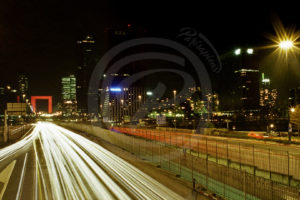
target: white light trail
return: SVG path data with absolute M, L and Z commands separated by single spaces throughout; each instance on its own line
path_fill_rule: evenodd
M 20 200 L 21 196 L 21 192 L 23 187 L 25 174 L 27 161 L 28 157 L 28 153 L 25 154 L 24 162 L 23 166 L 20 180 L 18 188 L 16 200 Z
M 18 142 L 6 147 L 2 149 L 0 149 L 0 163 L 4 160 L 14 155 L 15 155 L 21 151 L 25 149 L 26 149 L 32 145 L 32 141 L 37 137 L 38 133 L 38 128 L 34 129 L 32 133 L 24 138 Z
M 5 159 L 21 150 L 25 146 L 32 144 L 34 148 L 36 168 L 35 186 L 33 187 L 35 199 L 94 199 L 183 199 L 183 198 L 160 183 L 122 159 L 93 142 L 66 129 L 50 123 L 38 123 L 32 133 L 32 134 L 15 144 L 0 150 L 0 161 Z

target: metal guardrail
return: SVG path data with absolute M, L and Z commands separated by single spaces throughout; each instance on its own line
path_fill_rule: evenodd
M 23 136 L 26 132 L 31 126 L 30 124 L 25 124 L 27 125 L 17 126 L 8 126 L 8 141 L 13 141 Z M 0 127 L 0 144 L 3 143 L 3 139 L 4 127 Z

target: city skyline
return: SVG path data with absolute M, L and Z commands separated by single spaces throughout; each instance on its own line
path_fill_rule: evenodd
M 0 199 L 72 199 L 76 200 L 105 199 L 109 200 L 152 199 L 179 200 L 183 199 L 240 200 L 273 200 L 277 199 L 300 200 L 300 14 L 298 7 L 287 2 L 269 5 L 254 2 L 172 1 L 117 1 L 111 0 L 59 1 L 9 0 L 0 3 Z
M 81 40 L 89 34 L 94 34 L 97 45 L 96 48 L 97 58 L 100 59 L 103 54 L 110 47 L 104 45 L 104 33 L 106 28 L 115 27 L 125 27 L 129 24 L 135 27 L 141 27 L 147 29 L 150 36 L 154 36 L 175 39 L 179 32 L 180 28 L 189 26 L 197 29 L 208 38 L 222 57 L 240 47 L 249 46 L 254 47 L 266 45 L 270 42 L 265 36 L 266 33 L 275 34 L 272 25 L 273 16 L 278 15 L 285 26 L 297 25 L 297 19 L 299 19 L 297 12 L 292 12 L 287 19 L 286 15 L 287 11 L 283 7 L 279 7 L 264 9 L 264 7 L 256 9 L 255 16 L 250 9 L 244 12 L 228 7 L 226 12 L 216 8 L 216 12 L 222 13 L 223 18 L 218 20 L 210 17 L 212 14 L 203 10 L 192 9 L 193 5 L 187 6 L 192 10 L 189 12 L 174 3 L 174 10 L 170 11 L 170 15 L 163 18 L 163 20 L 158 20 L 163 14 L 165 7 L 157 8 L 156 15 L 148 15 L 151 9 L 142 8 L 134 12 L 127 13 L 123 10 L 134 11 L 133 6 L 125 4 L 122 10 L 118 4 L 106 2 L 101 6 L 108 9 L 103 13 L 99 13 L 94 9 L 88 12 L 83 9 L 76 2 L 72 9 L 67 10 L 68 5 L 64 3 L 57 8 L 56 18 L 51 14 L 46 12 L 47 7 L 51 8 L 51 5 L 35 5 L 41 9 L 38 11 L 24 3 L 17 6 L 19 13 L 9 19 L 3 16 L 3 19 L 7 19 L 6 23 L 0 21 L 1 27 L 4 27 L 0 40 L 2 45 L 0 49 L 1 65 L 6 67 L 2 69 L 1 79 L 4 83 L 13 82 L 12 77 L 15 69 L 28 75 L 31 82 L 31 90 L 34 95 L 53 95 L 56 103 L 58 101 L 60 92 L 53 88 L 58 88 L 60 83 L 60 77 L 73 73 L 79 64 L 78 55 L 78 49 L 76 46 L 76 41 Z M 20 37 L 20 35 L 12 29 L 10 22 L 14 22 L 20 16 L 24 17 L 23 24 L 17 23 L 17 27 L 23 31 L 24 36 Z M 45 17 L 43 18 L 50 26 L 39 24 L 38 20 L 36 25 L 31 22 L 35 15 L 40 15 Z M 175 12 L 183 9 L 181 17 L 175 16 Z M 45 83 L 41 83 L 41 80 L 48 80 L 46 82 L 58 87 L 52 87 Z M 4 4 L 1 9 L 7 9 L 15 3 L 11 5 Z M 270 74 L 271 79 L 278 78 L 276 74 L 274 75 Z M 10 43 L 13 42 L 20 42 L 18 48 L 14 47 L 16 43 Z M 12 59 L 12 56 L 17 56 L 21 58 L 17 60 Z M 183 18 L 173 23 L 172 16 L 175 19 Z M 135 14 L 139 14 L 139 19 L 134 18 Z M 64 11 L 68 12 L 69 16 L 65 16 Z M 291 75 L 296 81 L 295 73 Z M 43 88 L 35 87 L 35 85 L 43 86 Z M 255 9 L 255 5 L 249 7 Z M 144 10 L 144 15 L 140 12 Z M 81 13 L 79 17 L 75 15 Z M 24 37 L 28 38 L 26 40 L 22 39 Z M 24 50 L 29 47 L 29 51 Z M 45 94 L 44 90 L 49 91 Z M 237 16 L 241 16 L 242 20 Z M 153 19 L 152 23 L 149 19 Z M 38 31 L 38 35 L 34 32 Z

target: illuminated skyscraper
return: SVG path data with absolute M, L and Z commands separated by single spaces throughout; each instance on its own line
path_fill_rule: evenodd
M 76 101 L 76 79 L 74 75 L 69 75 L 71 76 L 63 77 L 61 82 L 62 84 L 62 97 L 63 101 Z
M 101 113 L 104 122 L 114 123 L 118 124 L 123 122 L 138 121 L 140 114 L 137 112 L 141 112 L 140 107 L 145 103 L 146 97 L 146 92 L 145 88 L 135 87 L 126 88 L 116 87 L 109 87 L 104 91 L 106 98 L 103 105 L 101 103 L 100 107 L 102 111 Z M 140 116 L 143 117 L 145 116 Z
M 233 87 L 233 93 L 232 97 L 234 100 L 233 104 L 235 110 L 239 113 L 243 111 L 247 113 L 251 113 L 259 109 L 259 99 L 260 101 L 259 87 L 260 73 L 259 75 L 258 53 L 251 48 L 238 48 L 233 51 L 230 61 L 230 65 L 234 66 L 234 78 L 231 84 Z
M 268 78 L 266 78 L 264 73 L 263 72 L 261 76 L 260 87 L 260 106 L 265 107 L 265 106 L 270 107 L 274 107 L 276 103 L 277 97 L 277 90 L 275 89 L 271 89 L 271 80 Z
M 278 114 L 276 110 L 277 96 L 278 96 L 277 89 L 272 89 L 271 86 L 271 81 L 270 79 L 266 77 L 264 73 L 261 74 L 260 85 L 260 100 L 259 105 L 260 103 L 260 108 L 261 118 L 269 119 L 275 118 L 277 114 Z
M 64 112 L 69 114 L 76 111 L 77 106 L 76 93 L 76 77 L 73 75 L 69 75 L 71 76 L 63 77 L 61 80 L 62 90 L 61 92 L 63 103 Z
M 237 104 L 237 108 L 240 109 L 249 111 L 253 111 L 258 109 L 259 107 L 259 70 L 255 69 L 243 68 L 235 71 L 237 88 L 236 86 Z
M 88 35 L 86 38 L 80 41 L 76 41 L 79 46 L 80 50 L 80 62 L 78 67 L 77 68 L 77 76 L 76 74 L 77 82 L 77 99 L 78 111 L 83 114 L 88 112 L 87 111 L 88 90 L 89 79 L 90 75 L 96 63 L 94 57 L 93 57 L 95 42 L 92 36 Z

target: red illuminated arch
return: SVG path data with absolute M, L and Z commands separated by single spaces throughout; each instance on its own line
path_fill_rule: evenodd
M 33 109 L 34 112 L 36 112 L 36 100 L 48 100 L 48 113 L 51 114 L 52 112 L 52 96 L 31 96 L 31 102 Z

